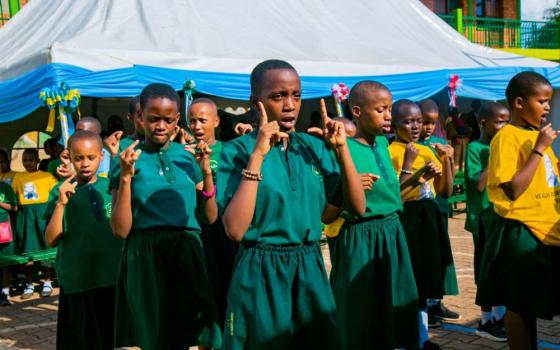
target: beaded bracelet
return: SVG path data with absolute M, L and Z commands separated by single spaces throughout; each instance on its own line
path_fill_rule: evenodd
M 403 174 L 407 174 L 409 175 L 413 174 L 413 171 L 404 169 L 401 169 L 401 173 Z
M 252 181 L 260 181 L 263 179 L 261 174 L 245 169 L 244 168 L 241 172 L 242 176 L 247 180 Z

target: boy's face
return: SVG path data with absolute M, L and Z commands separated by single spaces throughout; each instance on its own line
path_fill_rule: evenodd
M 422 114 L 423 123 L 422 130 L 422 138 L 425 139 L 429 138 L 433 133 L 435 129 L 435 127 L 439 118 L 439 114 L 437 112 L 433 111 L 434 112 L 426 112 Z
M 134 114 L 127 114 L 127 119 L 133 122 L 136 134 L 144 135 L 144 128 L 143 124 L 142 113 L 140 105 L 140 102 L 137 102 L 135 106 L 135 110 Z
M 218 127 L 220 121 L 215 107 L 207 103 L 201 102 L 193 104 L 190 108 L 188 117 L 189 127 L 193 135 L 197 141 L 203 141 L 208 142 L 215 139 L 215 128 Z
M 411 108 L 408 114 L 400 119 L 395 121 L 395 130 L 397 137 L 398 141 L 409 142 L 417 142 L 420 138 L 422 127 L 422 116 L 421 112 L 419 108 Z
M 391 132 L 391 122 L 392 118 L 391 114 L 392 106 L 392 96 L 390 92 L 384 89 L 377 89 L 379 90 L 371 91 L 367 96 L 367 101 L 363 107 L 354 106 L 352 109 L 353 116 L 357 119 L 359 128 L 371 135 L 378 135 Z
M 480 124 L 482 129 L 487 135 L 490 139 L 495 136 L 498 131 L 508 123 L 510 119 L 510 115 L 508 110 L 504 108 L 498 113 L 492 117 L 485 120 L 482 120 Z
M 24 167 L 27 172 L 36 172 L 37 170 L 38 165 L 39 161 L 38 157 L 33 154 L 29 153 L 24 153 L 22 157 L 22 162 Z
M 269 122 L 277 121 L 281 131 L 289 132 L 294 130 L 301 106 L 301 84 L 299 76 L 296 71 L 289 69 L 275 69 L 265 72 L 260 91 L 251 97 L 253 108 L 257 108 L 257 102 L 261 100 L 267 113 Z
M 100 143 L 93 139 L 81 139 L 83 140 L 78 140 L 72 143 L 70 150 L 70 159 L 73 165 L 79 180 L 84 181 L 89 181 L 95 176 L 102 158 L 102 147 Z
M 158 146 L 163 146 L 168 142 L 174 131 L 179 119 L 178 107 L 176 102 L 167 98 L 156 97 L 148 100 L 145 108 L 142 113 L 143 119 L 144 130 L 147 143 Z
M 515 101 L 515 108 L 519 110 L 522 118 L 529 124 L 534 127 L 538 128 L 546 123 L 548 115 L 550 111 L 550 103 L 553 93 L 552 86 L 545 84 L 543 84 L 536 87 L 533 93 L 525 99 L 518 97 Z

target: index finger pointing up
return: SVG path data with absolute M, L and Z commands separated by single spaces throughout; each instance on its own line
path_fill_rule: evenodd
M 268 119 L 266 111 L 264 106 L 262 102 L 260 101 L 258 101 L 258 107 L 260 116 L 259 125 L 261 127 L 267 124 L 268 123 Z
M 324 128 L 331 119 L 328 116 L 327 108 L 326 107 L 325 101 L 323 98 L 320 101 L 321 116 L 322 118 L 323 126 Z

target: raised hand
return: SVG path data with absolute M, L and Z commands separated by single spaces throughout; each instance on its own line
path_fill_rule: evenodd
M 105 147 L 107 148 L 111 155 L 111 157 L 113 157 L 118 154 L 120 143 L 123 133 L 123 131 L 116 131 L 107 137 L 103 142 Z
M 137 140 L 133 143 L 123 151 L 121 152 L 120 157 L 121 179 L 126 179 L 130 180 L 134 176 L 135 170 L 135 163 L 138 159 L 142 151 L 140 150 L 133 150 L 141 141 Z
M 440 159 L 448 158 L 452 158 L 454 153 L 453 149 L 451 146 L 442 144 L 431 144 L 431 146 L 436 152 L 436 153 Z
M 68 202 L 70 197 L 71 196 L 75 193 L 75 189 L 77 185 L 77 181 L 76 181 L 75 177 L 70 177 L 64 181 L 58 188 L 59 192 L 59 196 L 58 203 L 59 203 L 65 206 Z
M 260 114 L 259 131 L 253 153 L 263 157 L 269 152 L 273 145 L 284 139 L 288 139 L 290 137 L 287 133 L 280 131 L 280 128 L 277 122 L 275 121 L 269 123 L 265 108 L 262 102 L 258 102 L 259 114 Z
M 553 129 L 551 124 L 549 123 L 540 130 L 539 134 L 535 143 L 534 149 L 542 154 L 549 146 L 551 146 L 554 141 L 560 133 L 559 131 Z
M 346 145 L 346 132 L 344 126 L 341 122 L 334 121 L 328 117 L 327 111 L 324 99 L 320 100 L 322 122 L 323 126 L 323 136 L 326 142 L 335 150 L 345 145 Z
M 403 163 L 402 169 L 409 170 L 409 172 L 412 168 L 414 162 L 418 156 L 419 152 L 419 150 L 415 147 L 413 143 L 408 143 L 406 146 Z
M 245 123 L 239 122 L 241 123 L 237 123 L 234 128 L 234 133 L 235 131 L 236 135 L 240 136 L 244 135 L 253 131 L 253 127 L 251 124 Z
M 377 175 L 370 173 L 362 173 L 358 175 L 360 175 L 360 179 L 364 190 L 368 191 L 372 189 L 374 184 L 380 177 Z
M 199 141 L 198 144 L 193 144 L 187 145 L 183 148 L 193 155 L 199 164 L 204 174 L 211 174 L 210 161 L 210 156 L 212 151 L 208 144 L 204 141 Z
M 442 173 L 441 169 L 435 162 L 431 161 L 427 163 L 426 164 L 426 165 L 418 171 L 418 177 L 419 175 L 418 182 L 420 184 L 422 184 L 428 181 L 436 176 L 440 176 Z

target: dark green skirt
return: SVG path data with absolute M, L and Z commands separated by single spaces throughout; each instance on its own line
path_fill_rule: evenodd
M 58 350 L 72 350 L 76 349 L 93 350 L 108 350 L 113 349 L 114 329 L 115 293 L 115 286 L 99 288 L 79 293 L 66 294 L 61 287 L 60 291 L 58 309 L 57 330 L 56 345 Z
M 384 218 L 375 220 L 362 220 L 358 222 L 345 222 L 338 237 L 334 252 L 335 258 L 331 274 L 331 282 L 338 313 L 338 327 L 341 335 L 342 349 L 384 349 L 391 350 L 397 348 L 418 349 L 418 296 L 405 235 L 397 213 Z
M 25 253 L 40 251 L 48 248 L 46 243 L 44 234 L 47 223 L 43 217 L 47 206 L 47 202 L 42 204 L 35 204 L 23 205 L 18 208 L 20 208 L 17 215 L 16 224 L 17 240 L 20 252 Z
M 216 310 L 206 269 L 203 250 L 198 232 L 168 231 L 132 231 L 126 240 L 117 285 L 115 323 L 115 347 L 138 346 L 144 350 L 161 349 L 185 349 L 190 346 L 201 345 L 220 348 L 221 342 L 220 330 L 217 322 Z
M 228 297 L 228 308 L 223 341 L 223 349 L 232 350 L 242 350 L 328 349 L 339 350 L 340 346 L 336 324 L 336 308 L 324 266 L 319 243 L 311 243 L 307 245 L 285 246 L 264 245 L 260 244 L 250 245 L 243 242 L 237 257 Z
M 420 306 L 423 308 L 426 298 L 440 299 L 445 295 L 458 295 L 458 287 L 451 247 L 449 239 L 440 209 L 434 200 L 420 200 L 418 201 L 410 201 L 404 204 L 404 210 L 401 216 L 401 221 L 404 228 L 418 291 Z
M 211 283 L 214 298 L 217 309 L 218 318 L 221 330 L 223 330 L 227 306 L 227 294 L 231 281 L 233 270 L 233 266 L 238 249 L 238 243 L 231 240 L 227 237 L 222 221 L 218 220 L 213 225 L 202 224 L 202 230 L 201 239 L 203 244 L 208 275 Z
M 503 218 L 494 213 L 492 209 L 483 213 L 486 238 L 478 281 L 479 290 L 476 301 L 478 305 L 505 305 L 507 309 L 524 316 L 546 319 L 551 319 L 555 315 L 560 314 L 560 247 L 549 246 L 545 245 L 535 237 L 526 226 L 517 221 Z

